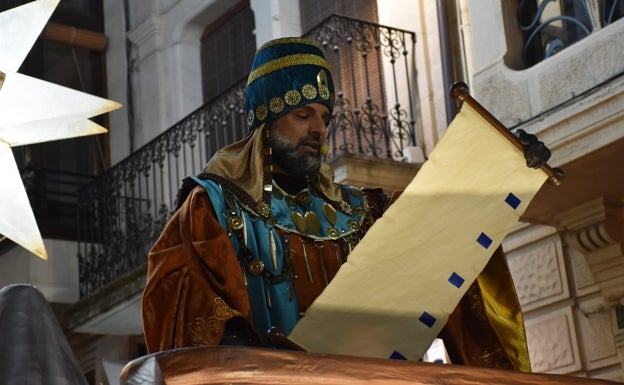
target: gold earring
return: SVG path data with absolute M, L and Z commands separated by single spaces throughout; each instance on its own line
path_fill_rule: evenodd
M 329 147 L 328 140 L 326 139 L 324 139 L 321 145 L 319 150 L 319 154 L 322 156 L 326 156 L 329 152 L 330 148 Z

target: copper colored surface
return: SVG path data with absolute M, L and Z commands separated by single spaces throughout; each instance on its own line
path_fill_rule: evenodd
M 187 385 L 212 384 L 342 384 L 371 383 L 457 385 L 495 384 L 516 385 L 533 384 L 548 385 L 567 384 L 604 385 L 616 383 L 610 381 L 548 374 L 526 373 L 462 366 L 343 356 L 279 350 L 239 347 L 211 346 L 213 347 L 189 348 L 166 351 L 139 358 L 127 364 L 121 375 L 121 384 Z

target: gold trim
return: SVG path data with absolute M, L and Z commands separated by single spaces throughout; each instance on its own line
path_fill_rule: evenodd
M 284 102 L 282 98 L 280 97 L 272 97 L 269 103 L 269 108 L 274 114 L 278 114 L 283 111 L 284 107 Z
M 294 54 L 270 61 L 252 71 L 249 76 L 247 86 L 248 86 L 255 80 L 268 74 L 281 69 L 293 66 L 302 65 L 315 65 L 326 69 L 330 71 L 329 65 L 322 56 L 315 54 Z
M 243 316 L 240 312 L 228 306 L 224 300 L 220 297 L 216 297 L 212 299 L 213 315 L 206 318 L 197 317 L 184 324 L 184 329 L 185 337 L 192 346 L 197 346 L 214 345 L 218 344 L 224 331 L 225 322 L 235 316 Z
M 252 275 L 256 276 L 262 274 L 262 271 L 263 273 L 265 267 L 264 263 L 260 260 L 254 259 L 248 263 L 248 272 Z
M 333 227 L 329 227 L 326 231 L 327 236 L 332 240 L 337 240 L 339 237 L 340 239 L 340 231 Z M 338 260 L 340 264 L 340 262 L 339 258 L 336 259 Z
M 260 216 L 264 218 L 268 218 L 270 214 L 270 207 L 267 203 L 263 202 L 259 202 L 257 205 L 257 212 Z
M 296 211 L 291 211 L 291 215 L 290 216 L 292 221 L 295 225 L 295 226 L 300 233 L 307 233 L 307 225 L 306 223 L 303 215 Z
M 277 248 L 276 243 L 273 232 L 270 228 L 269 230 L 269 247 L 274 270 L 277 271 L 278 267 L 277 254 Z
M 316 235 L 320 235 L 320 231 L 321 227 L 320 221 L 317 215 L 312 211 L 306 211 L 304 215 L 304 218 L 307 230 L 309 230 L 312 234 Z
M 287 91 L 284 97 L 285 102 L 289 105 L 294 106 L 298 104 L 301 100 L 301 94 L 296 90 L 291 90 Z
M 310 100 L 315 98 L 317 95 L 317 88 L 310 84 L 307 84 L 302 87 L 302 93 L 305 98 Z
M 266 105 L 262 104 L 256 108 L 256 115 L 257 119 L 261 121 L 265 120 L 268 115 L 268 108 Z
M 323 100 L 328 100 L 330 97 L 330 93 L 329 88 L 323 85 L 319 85 L 319 94 Z
M 332 205 L 327 202 L 323 202 L 322 209 L 322 211 L 325 217 L 332 227 L 337 223 L 337 214 L 336 210 Z
M 313 41 L 307 39 L 294 37 L 292 38 L 285 38 L 272 40 L 262 45 L 256 52 L 256 54 L 267 48 L 275 45 L 284 44 L 300 43 L 309 45 L 318 48 L 320 51 L 321 47 Z
M 229 217 L 227 221 L 228 227 L 231 231 L 238 231 L 242 229 L 243 229 L 244 223 L 241 217 L 240 217 L 236 215 Z
M 317 84 L 320 89 L 321 87 L 322 86 L 327 87 L 328 85 L 328 81 L 327 74 L 325 71 L 321 70 L 317 75 Z
M 299 206 L 307 208 L 310 204 L 312 199 L 311 194 L 308 188 L 306 188 L 295 195 L 295 200 L 296 202 Z

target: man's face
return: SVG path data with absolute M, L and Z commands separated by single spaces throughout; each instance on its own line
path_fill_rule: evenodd
M 269 144 L 272 148 L 273 170 L 295 176 L 304 176 L 318 172 L 321 162 L 320 148 L 327 135 L 330 118 L 329 109 L 322 103 L 310 103 L 290 111 L 276 119 L 270 129 Z

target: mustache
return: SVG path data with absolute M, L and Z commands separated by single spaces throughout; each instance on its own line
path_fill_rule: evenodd
M 304 137 L 300 139 L 297 143 L 297 147 L 304 145 L 308 145 L 313 142 L 318 144 L 317 150 L 319 156 L 326 156 L 329 152 L 329 139 L 318 134 L 312 134 Z
M 319 134 L 312 134 L 298 140 L 296 147 L 309 144 L 309 142 L 314 142 L 318 144 L 318 148 L 317 148 L 319 156 L 324 156 L 328 155 L 329 151 L 330 151 L 328 138 L 324 137 Z
M 318 134 L 311 134 L 302 138 L 298 141 L 298 145 L 302 145 L 306 143 L 306 142 L 313 141 L 317 142 L 320 144 L 322 144 L 325 140 Z

